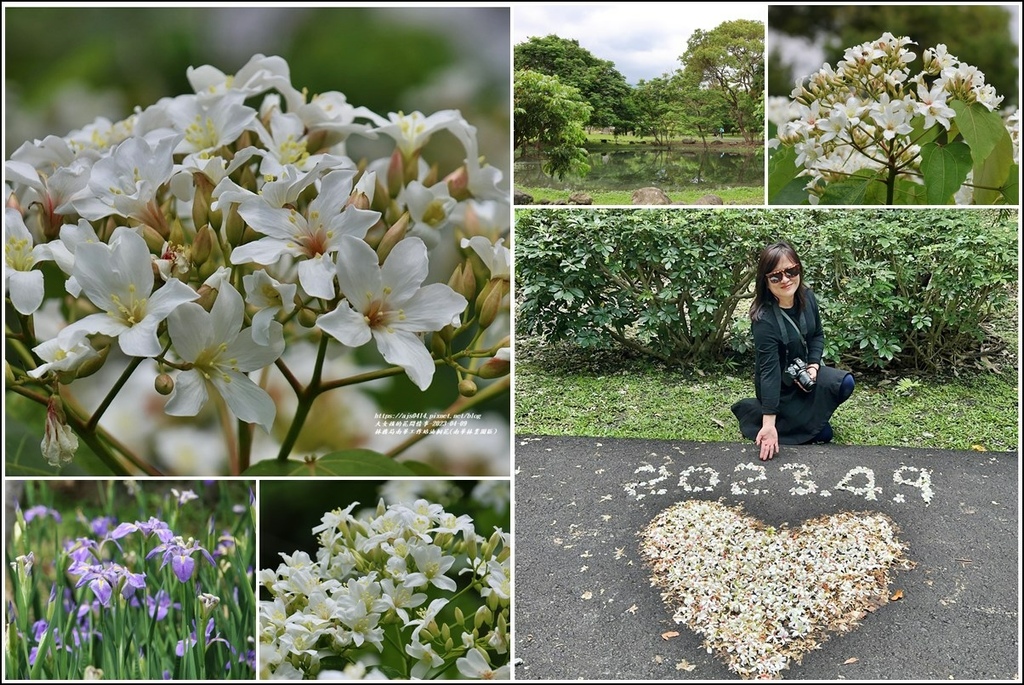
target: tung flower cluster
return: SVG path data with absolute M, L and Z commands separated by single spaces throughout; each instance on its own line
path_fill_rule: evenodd
M 288 64 L 281 57 L 256 55 L 232 76 L 208 64 L 187 70 L 193 92 L 165 98 L 116 123 L 100 120 L 70 134 L 26 142 L 5 162 L 5 295 L 20 317 L 6 331 L 18 354 L 11 364 L 14 391 L 40 403 L 59 396 L 74 415 L 42 446 L 52 463 L 69 461 L 76 443 L 63 429 L 78 431 L 108 464 L 129 464 L 144 471 L 145 456 L 126 453 L 122 439 L 104 434 L 103 414 L 140 365 L 158 370 L 150 398 L 165 402 L 166 415 L 197 417 L 208 404 L 219 414 L 218 428 L 241 422 L 260 426 L 282 461 L 291 453 L 314 399 L 328 390 L 405 374 L 421 392 L 431 387 L 439 368 L 450 368 L 452 394 L 475 395 L 475 379 L 503 385 L 502 359 L 509 335 L 509 200 L 501 172 L 481 160 L 475 128 L 456 110 L 377 113 L 349 104 L 340 91 L 313 94 L 292 85 Z M 100 370 L 115 357 L 129 366 L 90 416 L 67 386 Z M 358 355 L 384 368 L 343 379 L 325 377 L 334 358 Z M 313 342 L 315 365 L 305 383 L 290 367 L 285 348 Z M 424 149 L 442 131 L 462 147 L 462 162 L 436 162 Z M 224 437 L 236 475 L 253 460 L 251 437 Z M 270 370 L 280 371 L 296 401 L 292 417 L 279 415 L 284 402 L 268 393 Z M 65 278 L 64 294 L 44 289 L 44 267 Z M 379 157 L 358 156 L 356 140 Z M 47 326 L 34 325 L 46 303 Z
M 777 149 L 772 183 L 781 188 L 792 176 L 793 184 L 770 202 L 797 204 L 796 179 L 801 179 L 805 200 L 813 204 L 1001 204 L 1009 201 L 1007 169 L 1011 160 L 1019 160 L 1019 118 L 1011 116 L 1004 122 L 997 109 L 1003 99 L 978 69 L 957 59 L 943 44 L 922 50 L 922 69 L 915 74 L 910 66 L 917 58 L 911 39 L 884 32 L 878 39 L 849 48 L 835 67 L 827 63 L 817 72 L 799 80 L 789 99 L 772 97 L 765 108 L 769 122 L 777 126 L 777 134 L 768 145 Z M 788 154 L 779 158 L 779 150 L 788 150 Z
M 313 531 L 320 543 L 314 559 L 304 552 L 281 555 L 284 561 L 276 570 L 263 569 L 258 580 L 271 598 L 260 602 L 259 619 L 261 677 L 278 678 L 383 677 L 423 679 L 438 678 L 509 678 L 510 568 L 511 547 L 507 535 L 498 528 L 488 539 L 478 533 L 469 515 L 458 516 L 425 499 L 405 499 L 386 505 L 383 499 L 374 511 L 352 514 L 358 503 L 326 513 Z M 344 672 L 331 670 L 344 663 Z

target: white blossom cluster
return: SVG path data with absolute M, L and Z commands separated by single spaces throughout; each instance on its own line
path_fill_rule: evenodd
M 923 70 L 912 75 L 910 65 L 918 56 L 907 47 L 914 43 L 907 37 L 897 37 L 886 31 L 878 39 L 849 48 L 835 67 L 826 63 L 819 71 L 799 80 L 789 99 L 774 97 L 766 101 L 766 118 L 777 125 L 777 136 L 769 141 L 769 147 L 794 147 L 799 175 L 810 177 L 806 186 L 811 202 L 816 202 L 829 182 L 842 181 L 863 170 L 897 169 L 900 177 L 920 184 L 921 144 L 922 132 L 938 125 L 948 132 L 957 113 L 948 104 L 955 99 L 969 105 L 977 102 L 993 112 L 1003 100 L 979 69 L 963 62 L 949 52 L 944 44 L 922 50 Z M 1019 159 L 1019 118 L 1013 115 L 1007 123 L 1014 145 L 1014 160 Z M 956 201 L 969 202 L 969 188 L 963 188 Z
M 476 394 L 476 383 L 508 374 L 510 250 L 504 245 L 510 226 L 510 202 L 501 171 L 482 161 L 475 129 L 457 110 L 380 114 L 349 104 L 340 91 L 312 94 L 293 85 L 285 59 L 257 54 L 232 76 L 210 65 L 187 69 L 193 93 L 164 98 L 118 122 L 101 119 L 68 134 L 26 142 L 4 163 L 5 294 L 21 318 L 8 330 L 23 363 L 9 372 L 25 396 L 40 402 L 61 395 L 60 387 L 97 372 L 114 349 L 133 362 L 155 360 L 162 375 L 154 383 L 169 416 L 196 417 L 212 397 L 225 403 L 236 419 L 272 431 L 280 404 L 266 391 L 267 368 L 283 368 L 285 346 L 304 339 L 331 340 L 353 350 L 372 342 L 382 358 L 426 391 L 439 364 L 455 368 L 463 396 Z M 48 426 L 42 452 L 56 466 L 73 458 L 73 443 Z M 55 335 L 42 338 L 32 319 L 46 299 L 54 300 L 62 320 Z M 43 265 L 66 280 L 60 297 L 44 287 Z M 440 133 L 449 138 L 443 154 L 425 146 Z M 74 425 L 95 433 L 97 420 Z M 312 378 L 322 380 L 323 353 Z M 292 377 L 294 395 L 306 392 Z
M 324 514 L 321 524 L 312 530 L 320 543 L 314 559 L 304 552 L 281 555 L 284 561 L 276 570 L 263 569 L 258 581 L 273 599 L 259 601 L 259 658 L 262 678 L 285 679 L 351 677 L 418 679 L 454 676 L 450 667 L 454 661 L 458 676 L 470 679 L 509 679 L 510 565 L 511 548 L 508 536 L 498 528 L 488 539 L 478 534 L 470 516 L 447 513 L 441 505 L 421 499 L 385 505 L 383 499 L 373 511 L 352 514 L 358 503 Z
M 716 501 L 686 500 L 662 512 L 640 533 L 642 554 L 651 571 L 651 585 L 662 590 L 662 598 L 674 613 L 674 619 L 702 635 L 707 651 L 717 653 L 733 671 L 745 678 L 779 678 L 781 671 L 826 639 L 829 632 L 850 631 L 864 615 L 888 601 L 889 569 L 911 566 L 904 556 L 905 546 L 895 539 L 896 525 L 884 514 L 843 512 L 809 521 L 796 530 L 766 526 L 737 508 Z

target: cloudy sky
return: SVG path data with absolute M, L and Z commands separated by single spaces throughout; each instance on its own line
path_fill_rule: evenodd
M 725 3 L 604 3 L 565 5 L 516 3 L 513 12 L 513 44 L 524 42 L 533 37 L 544 37 L 551 34 L 567 39 L 574 39 L 597 58 L 611 61 L 630 85 L 636 85 L 640 79 L 649 80 L 674 71 L 682 66 L 678 59 L 685 51 L 690 36 L 695 29 L 712 30 L 725 21 L 740 19 L 752 19 L 767 22 L 767 3 L 729 2 Z

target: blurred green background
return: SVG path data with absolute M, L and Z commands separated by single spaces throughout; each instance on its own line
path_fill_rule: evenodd
M 887 31 L 898 37 L 907 36 L 917 44 L 908 47 L 918 56 L 910 65 L 912 75 L 918 73 L 922 68 L 921 52 L 940 43 L 961 60 L 980 69 L 999 94 L 1005 96 L 1001 107 L 1016 109 L 1019 105 L 1019 42 L 1020 38 L 1019 5 L 945 5 L 921 4 L 870 5 L 851 4 L 847 5 L 786 5 L 770 6 L 768 12 L 768 96 L 788 96 L 797 80 L 816 71 L 826 62 L 834 66 L 842 57 L 845 49 L 877 38 Z
M 365 106 L 384 117 L 391 111 L 458 109 L 478 130 L 481 153 L 508 178 L 510 111 L 510 9 L 464 7 L 352 8 L 295 7 L 217 8 L 15 7 L 4 5 L 5 159 L 24 141 L 51 134 L 64 135 L 103 116 L 116 121 L 162 98 L 191 92 L 185 69 L 207 63 L 232 74 L 255 54 L 278 55 L 289 61 L 293 86 L 310 92 L 341 91 L 353 106 Z

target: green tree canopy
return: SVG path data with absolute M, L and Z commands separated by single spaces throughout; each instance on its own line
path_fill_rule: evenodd
M 514 67 L 516 71 L 529 70 L 556 77 L 564 84 L 576 87 L 592 108 L 589 124 L 596 127 L 615 127 L 618 131 L 632 129 L 635 115 L 632 100 L 632 89 L 611 61 L 600 59 L 581 46 L 577 40 L 565 39 L 552 34 L 545 37 L 532 37 L 514 47 Z
M 717 90 L 722 93 L 729 105 L 732 119 L 739 132 L 750 142 L 763 132 L 763 119 L 757 117 L 756 113 L 764 96 L 764 23 L 753 20 L 740 19 L 724 22 L 710 31 L 698 29 L 691 35 L 685 53 L 680 57 L 685 73 L 705 87 Z
M 529 145 L 534 144 L 547 157 L 543 169 L 545 173 L 562 178 L 570 172 L 584 175 L 588 172 L 587 153 L 583 145 L 585 141 L 585 128 L 591 112 L 591 107 L 582 97 L 578 89 L 563 83 L 556 77 L 529 70 L 517 70 L 514 75 L 514 144 L 525 154 Z

